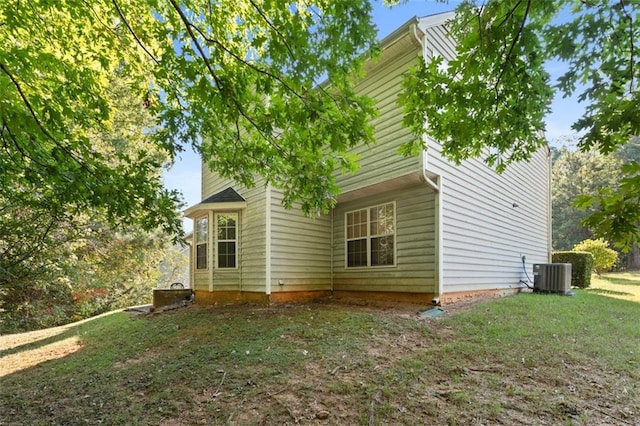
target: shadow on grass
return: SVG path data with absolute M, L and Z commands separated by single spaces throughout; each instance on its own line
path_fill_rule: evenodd
M 49 335 L 9 347 L 9 348 L 0 350 L 0 359 L 5 356 L 33 350 L 73 337 L 78 335 L 77 326 L 72 326 Z
M 73 323 L 56 327 L 28 332 L 4 335 L 0 335 L 0 377 L 24 371 L 43 363 L 68 356 L 84 348 L 84 334 L 96 326 L 100 327 L 101 323 L 93 320 L 121 312 L 117 310 Z
M 587 292 L 592 293 L 604 295 L 610 295 L 629 296 L 633 296 L 633 294 L 631 293 L 618 291 L 610 290 L 599 288 L 589 288 L 591 289 L 586 289 Z
M 622 285 L 639 286 L 640 286 L 640 281 L 636 279 L 622 278 L 609 275 L 602 275 L 601 274 L 600 279 L 608 282 L 612 284 Z
M 118 309 L 75 322 L 59 326 L 44 329 L 12 334 L 0 335 L 0 358 L 9 355 L 25 351 L 33 350 L 78 335 L 85 325 L 98 319 L 122 312 L 122 310 Z

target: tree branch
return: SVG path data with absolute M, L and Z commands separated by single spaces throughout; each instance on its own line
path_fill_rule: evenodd
M 516 9 L 518 9 L 522 3 L 522 0 L 519 0 L 509 11 L 504 17 L 504 18 L 500 24 L 498 24 L 498 28 L 499 27 L 506 23 L 509 18 L 514 15 Z
M 193 31 L 194 26 L 186 16 L 175 0 L 170 0 L 170 3 L 179 15 L 184 25 L 186 30 L 200 55 L 209 73 L 215 81 L 218 92 L 222 95 L 225 94 L 222 92 L 223 86 L 222 82 L 214 70 L 207 56 Z M 266 135 L 253 119 L 246 114 L 239 101 L 233 96 L 229 96 L 233 102 L 237 110 L 258 132 L 263 138 L 273 144 L 274 147 L 284 156 L 286 155 L 284 150 L 279 145 L 271 135 Z
M 503 77 L 509 65 L 509 62 L 513 53 L 513 51 L 522 34 L 529 14 L 531 4 L 531 0 L 528 0 L 526 8 L 525 13 L 520 23 L 518 30 L 513 39 L 511 43 L 508 51 L 506 56 L 504 60 L 504 65 L 499 76 L 494 86 L 497 89 L 500 84 Z M 518 2 L 519 5 L 522 2 Z
M 58 141 L 46 128 L 37 115 L 34 109 L 23 90 L 20 84 L 17 80 L 1 62 L 0 64 L 0 70 L 6 74 L 12 82 L 28 110 L 31 116 L 42 133 L 47 138 L 51 141 L 64 152 L 73 160 L 75 161 L 90 174 L 97 177 L 91 169 L 67 147 Z
M 156 65 L 160 65 L 160 63 L 150 51 L 146 47 L 135 33 L 127 20 L 124 15 L 116 0 L 111 0 L 118 14 L 127 28 L 130 33 L 133 37 L 137 43 L 144 51 L 156 64 Z
M 277 81 L 283 85 L 287 90 L 307 104 L 306 99 L 295 90 L 286 82 L 280 77 L 247 61 L 228 48 L 222 43 L 215 39 L 212 39 L 206 36 L 201 29 L 191 23 L 190 22 L 191 27 L 195 29 L 202 37 L 206 41 L 216 45 L 243 65 L 248 67 L 259 73 Z
M 297 59 L 294 53 L 283 34 L 277 29 L 260 8 L 253 0 L 248 0 L 251 4 L 256 10 L 267 24 L 281 39 L 288 52 L 292 59 Z
M 24 103 L 36 124 L 44 135 L 58 145 L 57 139 L 47 130 L 39 119 L 36 113 L 18 81 L 16 79 L 8 70 L 3 63 L 0 63 L 0 69 L 9 77 Z
M 212 39 L 206 36 L 201 29 L 191 23 L 190 24 L 201 36 L 206 41 L 216 45 L 243 65 L 248 67 L 259 73 L 277 81 L 292 94 L 303 102 L 305 106 L 309 107 L 309 100 L 302 95 L 288 84 L 283 78 L 264 69 L 259 67 L 252 63 L 247 61 L 228 48 L 222 43 L 215 39 Z M 333 102 L 343 115 L 344 111 L 336 98 L 319 85 L 319 86 L 314 89 L 320 91 L 333 101 Z M 328 121 L 320 116 L 321 120 L 326 123 Z
M 2 130 L 0 133 L 2 135 L 2 139 L 5 143 L 5 147 L 8 152 L 10 150 L 6 145 L 6 140 L 4 135 L 5 131 L 11 140 L 16 149 L 19 151 L 23 158 L 27 158 L 35 163 L 41 167 L 45 168 L 47 166 L 40 162 L 33 157 L 27 154 L 24 150 L 20 145 L 16 136 L 12 132 L 10 128 L 5 119 L 3 117 L 2 124 Z
M 634 31 L 634 25 L 633 18 L 627 10 L 626 7 L 625 0 L 620 0 L 621 9 L 623 13 L 629 21 L 629 42 L 630 50 L 629 67 L 630 67 L 629 71 L 630 75 L 629 90 L 630 93 L 633 93 L 634 79 L 635 46 Z

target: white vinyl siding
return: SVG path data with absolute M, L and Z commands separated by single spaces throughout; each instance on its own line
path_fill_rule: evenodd
M 455 45 L 452 39 L 447 36 L 444 26 L 436 26 L 426 29 L 426 35 L 427 47 L 426 51 L 427 55 L 427 60 L 430 60 L 434 55 L 441 56 L 445 61 L 449 61 L 455 58 Z
M 425 184 L 397 191 L 384 192 L 377 195 L 339 204 L 334 211 L 334 290 L 343 291 L 375 291 L 425 293 L 435 293 L 437 290 L 435 278 L 436 239 L 435 232 L 435 195 Z M 396 262 L 394 267 L 362 268 L 345 268 L 345 239 L 346 227 L 345 223 L 346 213 L 384 204 L 395 202 L 395 216 Z
M 549 222 L 548 210 L 549 172 L 547 149 L 543 148 L 532 157 L 531 162 L 510 165 L 501 176 L 478 159 L 467 160 L 459 166 L 455 166 L 442 159 L 438 145 L 431 142 L 429 150 L 429 170 L 447 176 L 442 196 L 443 210 L 441 224 L 443 235 L 443 280 L 445 292 L 467 291 L 500 288 L 514 288 L 520 286 L 519 281 L 526 278 L 521 261 L 522 255 L 526 256 L 527 266 L 530 270 L 532 263 L 547 263 Z
M 272 188 L 271 207 L 271 292 L 331 290 L 331 224 L 329 215 L 321 215 L 313 217 L 307 217 L 301 211 L 300 205 L 296 203 L 291 209 L 287 210 L 282 205 L 282 191 Z
M 443 257 L 442 275 L 444 293 L 521 287 L 519 281 L 526 278 L 521 259 L 525 255 L 528 270 L 532 270 L 532 263 L 547 263 L 549 254 L 548 237 L 550 231 L 549 202 L 549 170 L 548 149 L 544 147 L 534 154 L 531 161 L 510 165 L 501 176 L 482 161 L 491 153 L 487 148 L 480 158 L 469 159 L 456 167 L 441 156 L 441 145 L 431 139 L 428 144 L 426 169 L 436 174 L 444 176 L 444 184 L 441 196 L 442 210 L 441 224 Z M 448 61 L 455 57 L 455 46 L 442 26 L 426 29 L 427 53 L 441 56 Z

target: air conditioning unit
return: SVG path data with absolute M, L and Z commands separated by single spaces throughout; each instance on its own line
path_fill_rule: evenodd
M 568 263 L 553 263 L 549 264 L 533 264 L 534 284 L 534 292 L 538 292 L 564 294 L 566 295 L 571 294 L 571 269 L 572 265 Z

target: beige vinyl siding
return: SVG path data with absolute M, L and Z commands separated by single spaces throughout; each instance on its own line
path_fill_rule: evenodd
M 282 206 L 282 191 L 275 189 L 271 189 L 271 291 L 300 291 L 331 290 L 331 224 L 329 215 L 323 215 L 312 218 L 307 217 L 300 211 L 300 205 L 296 204 L 289 211 Z M 280 279 L 284 284 L 280 285 Z
M 531 263 L 548 263 L 549 201 L 549 165 L 546 147 L 537 152 L 530 161 L 509 166 L 506 172 L 500 175 L 490 168 L 480 159 L 467 160 L 459 166 L 454 166 L 441 157 L 439 144 L 430 143 L 428 154 L 428 170 L 445 176 L 442 195 L 443 209 L 441 224 L 443 235 L 443 274 L 444 292 L 520 287 L 519 281 L 527 277 L 522 267 L 521 256 L 526 256 L 528 273 L 532 278 Z
M 247 207 L 243 214 L 240 253 L 239 266 L 241 269 L 241 290 L 245 291 L 260 292 L 264 293 L 266 290 L 266 223 L 266 197 L 264 185 L 258 183 L 255 187 L 248 190 L 242 189 L 243 192 L 237 191 L 247 200 Z
M 366 77 L 357 86 L 358 93 L 369 96 L 375 99 L 378 116 L 372 123 L 375 127 L 375 143 L 368 146 L 363 145 L 353 148 L 351 152 L 357 154 L 360 167 L 355 173 L 339 175 L 337 181 L 343 193 L 408 174 L 419 170 L 419 161 L 417 157 L 402 157 L 397 152 L 400 145 L 410 140 L 412 136 L 408 130 L 402 126 L 403 112 L 397 104 L 397 99 L 401 90 L 402 75 L 412 66 L 416 64 L 419 51 L 415 45 L 411 43 L 409 36 L 404 36 L 403 41 L 396 44 L 387 55 L 393 57 L 387 58 L 369 70 Z
M 194 275 L 194 282 L 193 286 L 194 290 L 200 290 L 209 291 L 210 279 L 210 274 L 209 269 L 205 270 L 195 270 Z
M 264 186 L 260 181 L 252 188 L 246 188 L 236 184 L 231 180 L 223 179 L 203 165 L 202 192 L 202 200 L 229 187 L 233 188 L 247 201 L 247 208 L 239 211 L 239 252 L 237 260 L 237 269 L 229 270 L 214 269 L 212 264 L 209 270 L 212 281 L 212 291 L 247 291 L 264 293 L 266 289 L 266 198 Z M 214 230 L 213 226 L 214 214 L 212 220 L 211 236 Z M 212 262 L 216 254 L 214 246 L 213 250 Z
M 435 238 L 435 195 L 426 185 L 422 185 L 398 191 L 391 191 L 345 203 L 339 204 L 333 213 L 334 221 L 334 291 L 380 291 L 393 292 L 436 293 L 435 274 L 436 245 Z M 396 265 L 387 267 L 361 268 L 345 268 L 345 213 L 351 211 L 387 203 L 396 202 Z

